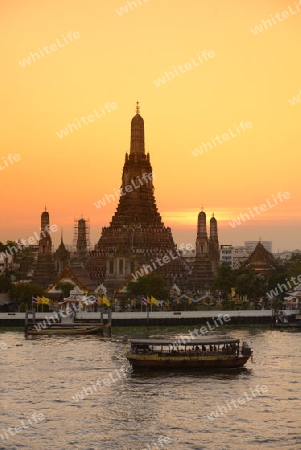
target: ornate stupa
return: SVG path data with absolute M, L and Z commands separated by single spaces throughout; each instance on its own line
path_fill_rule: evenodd
M 91 252 L 88 269 L 91 276 L 102 281 L 109 289 L 116 290 L 121 285 L 132 278 L 131 274 L 137 269 L 142 270 L 145 265 L 145 274 L 149 273 L 154 270 L 164 277 L 167 284 L 172 285 L 178 279 L 184 276 L 187 265 L 177 253 L 170 227 L 165 227 L 156 204 L 153 181 L 155 177 L 151 165 L 149 153 L 145 153 L 144 128 L 144 121 L 140 114 L 140 107 L 137 101 L 135 115 L 131 121 L 131 128 L 130 151 L 125 155 L 120 192 L 119 204 L 109 226 L 102 229 L 102 233 L 94 252 Z M 165 255 L 165 262 L 161 261 Z

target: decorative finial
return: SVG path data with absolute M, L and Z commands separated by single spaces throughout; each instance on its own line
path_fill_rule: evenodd
M 212 217 L 214 217 L 214 213 L 212 213 Z
M 46 204 L 45 206 L 45 213 L 46 211 Z
M 138 100 L 136 103 L 136 114 L 140 114 L 140 108 Z

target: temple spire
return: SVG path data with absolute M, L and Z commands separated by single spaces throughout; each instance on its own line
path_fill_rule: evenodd
M 138 100 L 136 103 L 136 115 L 132 118 L 131 125 L 131 132 L 130 151 L 130 155 L 145 155 L 144 134 L 144 121 L 142 117 L 140 115 L 140 106 Z

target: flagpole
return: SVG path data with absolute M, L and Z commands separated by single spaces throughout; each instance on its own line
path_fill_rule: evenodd
M 146 304 L 147 319 L 147 330 L 148 332 L 149 322 L 149 311 L 148 304 Z

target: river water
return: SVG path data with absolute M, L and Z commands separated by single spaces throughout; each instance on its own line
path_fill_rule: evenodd
M 41 337 L 25 340 L 23 333 L 11 332 L 0 334 L 0 384 L 1 402 L 0 449 L 53 450 L 146 450 L 198 450 L 301 449 L 301 334 L 275 330 L 229 330 L 226 335 L 246 340 L 254 350 L 254 363 L 249 360 L 244 369 L 216 372 L 152 372 L 134 373 L 125 358 L 125 337 L 117 336 L 110 340 L 99 337 Z

